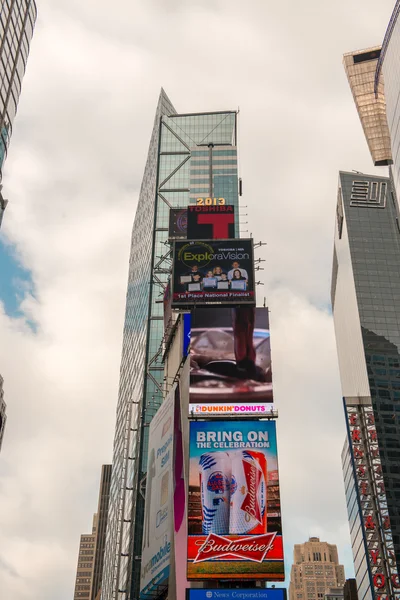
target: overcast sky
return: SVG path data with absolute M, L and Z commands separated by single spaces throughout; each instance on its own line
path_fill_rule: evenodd
M 111 462 L 131 230 L 159 92 L 162 85 L 179 113 L 240 108 L 239 151 L 249 234 L 268 243 L 257 255 L 265 259 L 262 292 L 270 306 L 275 395 L 279 410 L 278 435 L 287 570 L 291 564 L 293 545 L 316 535 L 337 546 L 348 577 L 353 575 L 340 457 L 345 431 L 329 293 L 338 169 L 385 173 L 385 169 L 374 170 L 342 66 L 342 53 L 381 44 L 395 0 L 280 0 L 113 0 L 37 0 L 39 14 L 3 180 L 5 196 L 10 199 L 0 236 L 0 372 L 4 377 L 8 419 L 0 462 L 0 596 L 16 600 L 72 600 L 80 534 L 91 531 L 92 514 L 96 511 L 101 464 Z

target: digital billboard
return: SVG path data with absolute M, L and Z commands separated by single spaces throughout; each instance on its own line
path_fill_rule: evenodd
M 233 306 L 243 304 L 255 305 L 253 243 L 252 239 L 229 239 L 231 240 L 185 241 L 175 241 L 173 257 L 173 277 L 172 306 L 176 308 L 192 307 L 197 305 L 222 304 Z
M 230 414 L 236 415 L 267 416 L 272 412 L 273 392 L 269 322 L 269 312 L 267 307 L 257 308 L 243 306 L 235 308 L 197 308 L 192 312 L 191 327 L 190 360 L 191 366 L 189 412 L 194 415 L 215 416 Z
M 235 211 L 234 206 L 230 205 L 214 206 L 200 205 L 189 205 L 187 211 L 187 238 L 192 239 L 199 239 L 203 240 L 214 239 L 227 239 L 235 237 Z
M 275 420 L 243 421 L 214 421 L 190 421 L 190 447 L 188 530 L 188 580 L 215 579 L 261 579 L 275 581 L 284 581 L 284 571 L 279 482 Z
M 247 589 L 241 588 L 226 589 L 222 588 L 217 589 L 197 588 L 192 588 L 186 590 L 186 600 L 286 600 L 286 589 L 282 588 L 268 588 L 264 589 L 256 588 Z
M 140 599 L 145 600 L 153 597 L 154 593 L 160 586 L 167 582 L 169 576 L 172 532 L 173 475 L 174 411 L 175 386 L 165 400 L 150 423 L 145 508 L 142 549 Z
M 169 212 L 169 240 L 178 239 L 187 239 L 187 209 L 177 208 L 171 208 Z

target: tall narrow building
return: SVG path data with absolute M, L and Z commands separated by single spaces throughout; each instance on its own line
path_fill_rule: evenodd
M 162 344 L 164 330 L 162 301 L 171 268 L 170 249 L 167 243 L 170 208 L 185 208 L 199 197 L 223 197 L 227 204 L 238 206 L 238 187 L 236 133 L 237 115 L 235 111 L 202 113 L 178 114 L 162 89 L 160 95 L 141 189 L 132 234 L 118 404 L 117 404 L 109 514 L 102 586 L 102 600 L 132 600 L 139 597 L 139 592 L 149 425 L 163 399 L 163 383 Z
M 4 381 L 1 375 L 0 376 L 0 451 L 1 449 L 4 435 L 6 420 L 6 404 L 4 400 L 4 394 L 3 385 Z
M 398 573 L 400 561 L 400 282 L 400 231 L 394 187 L 388 177 L 341 172 L 339 178 L 332 278 L 332 302 L 341 379 L 348 433 L 342 457 L 353 554 L 359 600 L 398 597 L 400 592 Z
M 333 588 L 343 588 L 345 581 L 345 576 L 344 567 L 339 564 L 337 546 L 326 542 L 321 542 L 318 537 L 310 537 L 308 541 L 302 544 L 295 544 L 294 549 L 289 588 L 289 600 L 322 600 L 327 593 Z
M 111 480 L 112 466 L 107 464 L 102 466 L 97 514 L 97 525 L 94 562 L 92 583 L 91 596 L 91 600 L 95 600 L 100 593 L 102 580 L 106 535 Z
M 12 126 L 16 112 L 21 89 L 22 81 L 25 71 L 32 37 L 37 14 L 36 4 L 34 0 L 3 0 L 0 4 L 0 137 L 0 179 L 3 166 L 12 132 Z M 0 227 L 7 202 L 3 197 L 0 189 Z
M 97 516 L 96 513 L 93 517 L 92 532 L 89 534 L 82 534 L 80 540 L 76 578 L 74 594 L 74 600 L 90 600 L 94 569 L 97 526 Z

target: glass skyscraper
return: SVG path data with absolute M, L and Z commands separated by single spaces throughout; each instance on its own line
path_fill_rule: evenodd
M 351 537 L 359 600 L 387 597 L 392 599 L 400 596 L 398 573 L 400 562 L 400 232 L 395 192 L 389 177 L 340 172 L 339 179 L 332 279 L 332 303 L 348 435 L 342 457 Z
M 32 37 L 37 14 L 36 4 L 34 0 L 1 0 L 0 5 L 0 178 L 12 131 L 12 125 L 16 112 L 21 89 L 22 81 L 25 71 Z M 0 193 L 0 226 L 6 204 Z
M 238 232 L 238 181 L 236 141 L 237 115 L 236 111 L 194 114 L 178 114 L 162 89 L 160 95 L 132 233 L 118 403 L 117 407 L 113 462 L 106 547 L 103 572 L 102 600 L 137 599 L 139 592 L 149 425 L 161 403 L 165 389 L 162 356 L 162 344 L 164 333 L 163 310 L 163 297 L 171 269 L 171 249 L 168 243 L 169 212 L 171 208 L 185 208 L 199 197 L 225 197 L 226 203 L 236 206 L 236 228 Z
M 400 62 L 399 58 L 400 44 L 400 23 L 399 19 L 400 11 L 400 0 L 397 0 L 383 41 L 375 76 L 375 90 L 378 90 L 378 84 L 382 79 L 384 82 L 384 91 L 386 106 L 387 121 L 390 135 L 393 163 L 391 171 L 398 199 L 400 196 L 400 108 L 399 104 L 400 92 Z

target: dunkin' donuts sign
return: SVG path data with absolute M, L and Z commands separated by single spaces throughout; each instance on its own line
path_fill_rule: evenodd
M 188 533 L 188 579 L 231 578 L 261 579 L 280 581 L 284 579 L 283 551 L 275 421 L 251 421 L 247 420 L 242 422 L 230 421 L 190 422 L 190 459 Z

